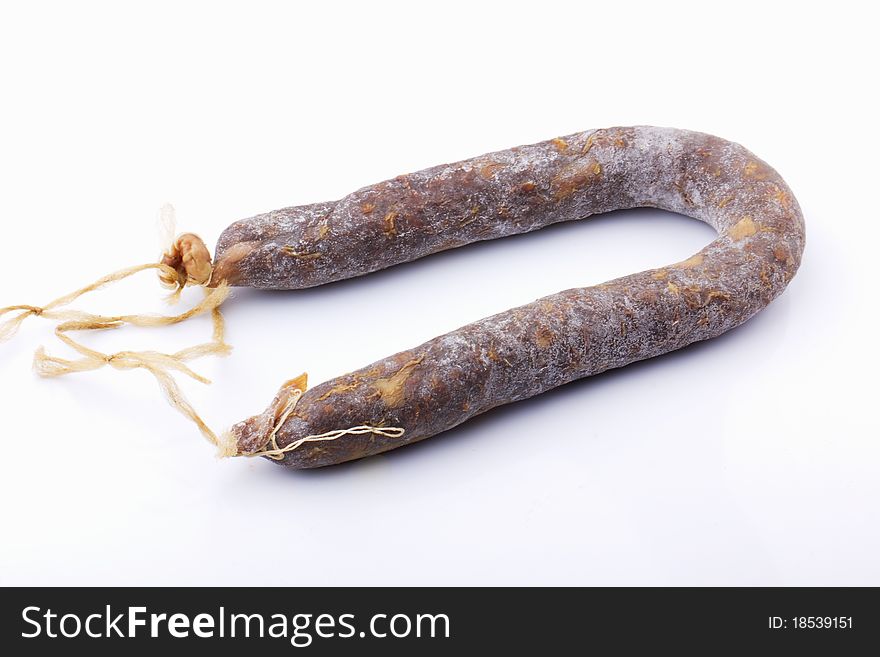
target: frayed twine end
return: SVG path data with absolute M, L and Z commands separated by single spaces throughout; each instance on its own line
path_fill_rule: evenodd
M 216 458 L 226 458 L 238 456 L 239 452 L 238 441 L 234 434 L 230 431 L 225 431 L 218 437 Z

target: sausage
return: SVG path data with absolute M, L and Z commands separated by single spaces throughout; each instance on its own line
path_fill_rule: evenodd
M 655 207 L 693 217 L 714 226 L 719 237 L 685 261 L 589 287 L 566 290 L 473 323 L 305 391 L 288 414 L 293 382 L 284 386 L 265 412 L 235 425 L 229 433 L 236 453 L 246 455 L 264 451 L 270 440 L 279 448 L 296 447 L 275 456 L 277 462 L 296 468 L 316 468 L 373 455 L 434 436 L 495 407 L 522 400 L 577 379 L 665 353 L 719 335 L 745 322 L 782 292 L 800 265 L 805 239 L 803 217 L 794 195 L 777 172 L 742 146 L 710 135 L 675 129 L 638 126 L 588 131 L 423 170 L 366 187 L 337 201 L 288 208 L 236 222 L 223 232 L 217 245 L 212 282 L 272 289 L 300 289 L 358 276 L 447 249 L 524 232 L 617 209 Z M 351 433 L 332 441 L 296 443 L 305 437 L 359 425 L 400 430 Z

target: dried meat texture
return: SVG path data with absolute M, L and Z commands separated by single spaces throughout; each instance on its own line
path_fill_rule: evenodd
M 569 289 L 473 323 L 308 390 L 276 435 L 281 448 L 307 435 L 364 424 L 406 428 L 403 438 L 353 434 L 332 442 L 308 443 L 286 454 L 281 463 L 298 468 L 318 467 L 371 455 L 434 436 L 496 406 L 521 400 L 574 380 L 668 352 L 721 334 L 745 322 L 779 295 L 797 271 L 804 246 L 804 225 L 798 202 L 777 172 L 742 146 L 706 134 L 656 127 L 622 127 L 584 132 L 416 172 L 358 190 L 338 201 L 283 209 L 232 224 L 218 242 L 215 275 L 235 285 L 279 289 L 298 289 L 357 276 L 481 240 L 495 239 L 620 208 L 655 207 L 697 218 L 716 228 L 719 237 L 688 260 L 586 288 Z M 263 448 L 278 409 L 275 403 L 262 414 L 236 425 L 232 430 L 243 453 Z

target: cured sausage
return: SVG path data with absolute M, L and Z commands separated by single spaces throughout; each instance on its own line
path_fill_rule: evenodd
M 268 455 L 284 465 L 299 468 L 320 467 L 372 455 L 434 436 L 493 408 L 527 398 L 572 381 L 713 338 L 745 322 L 782 292 L 799 267 L 805 240 L 803 218 L 795 197 L 775 170 L 741 146 L 710 135 L 682 130 L 641 126 L 588 131 L 427 169 L 366 187 L 339 200 L 283 209 L 234 223 L 223 232 L 216 247 L 211 284 L 294 290 L 354 277 L 477 241 L 494 239 L 618 209 L 654 207 L 690 216 L 714 226 L 719 236 L 698 253 L 680 263 L 623 277 L 594 287 L 570 289 L 481 320 L 307 390 L 303 378 L 286 383 L 265 412 L 235 425 L 227 436 L 229 451 L 239 455 Z

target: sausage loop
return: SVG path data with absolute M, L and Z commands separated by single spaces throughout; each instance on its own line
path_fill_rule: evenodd
M 221 234 L 213 259 L 204 242 L 191 232 L 174 237 L 174 208 L 163 206 L 159 216 L 166 235 L 161 261 L 119 271 L 44 306 L 18 305 L 0 309 L 0 314 L 16 313 L 0 327 L 0 340 L 9 338 L 30 315 L 60 320 L 55 335 L 82 357 L 76 360 L 59 359 L 37 351 L 34 368 L 45 377 L 101 368 L 145 369 L 154 375 L 171 404 L 194 421 L 223 456 L 262 456 L 295 469 L 321 467 L 376 454 L 437 435 L 493 408 L 525 399 L 570 382 L 716 337 L 753 317 L 783 291 L 798 269 L 805 245 L 804 217 L 791 190 L 776 170 L 740 145 L 710 135 L 671 128 L 632 126 L 588 131 L 418 171 L 363 188 L 335 201 L 287 208 L 235 222 Z M 302 289 L 362 275 L 460 246 L 522 233 L 608 211 L 652 206 L 705 221 L 719 233 L 716 239 L 687 260 L 587 287 L 568 289 L 480 320 L 306 390 L 305 376 L 286 382 L 266 411 L 238 423 L 218 438 L 184 399 L 172 375 L 176 371 L 207 383 L 186 364 L 196 356 L 228 353 L 219 309 L 231 285 L 273 289 Z M 186 285 L 205 286 L 205 301 L 181 315 L 100 316 L 64 308 L 81 295 L 146 269 L 156 269 L 175 302 Z M 174 324 L 204 312 L 213 315 L 213 340 L 172 354 L 127 351 L 107 355 L 80 344 L 69 335 L 71 331 Z

